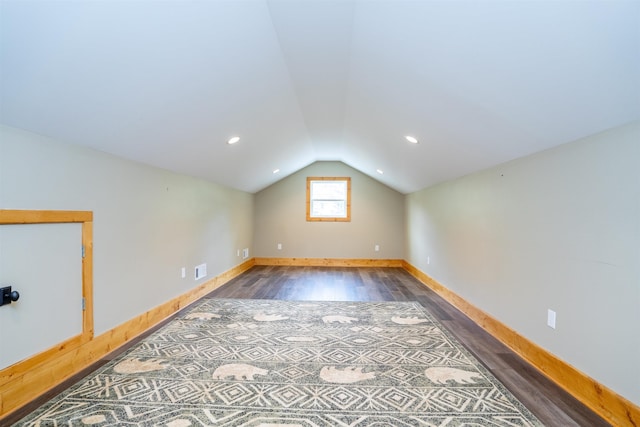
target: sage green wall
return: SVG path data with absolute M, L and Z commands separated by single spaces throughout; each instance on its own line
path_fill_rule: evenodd
M 633 123 L 459 179 L 421 190 L 406 197 L 406 222 L 407 260 L 473 304 L 562 359 L 635 403 L 640 403 L 640 247 L 640 123 Z M 548 308 L 557 312 L 557 329 L 551 329 L 546 325 Z
M 399 259 L 404 259 L 404 196 L 392 189 L 340 162 L 319 161 L 255 194 L 255 230 L 254 239 L 255 257 L 268 257 Z M 351 176 L 352 209 L 350 222 L 306 222 L 306 180 L 307 176 Z M 381 249 L 376 253 L 373 248 L 377 244 Z M 277 249 L 277 243 L 282 243 L 282 250 Z
M 0 130 L 0 209 L 90 210 L 94 212 L 94 300 L 96 333 L 100 334 L 152 308 L 186 292 L 207 280 L 243 262 L 237 255 L 237 249 L 250 248 L 253 235 L 253 195 L 189 177 L 125 160 L 96 151 L 66 144 L 16 129 L 2 126 Z M 201 263 L 207 263 L 207 278 L 194 280 L 194 267 Z M 187 278 L 181 279 L 181 267 L 186 267 Z M 47 286 L 46 272 L 42 272 L 42 286 Z

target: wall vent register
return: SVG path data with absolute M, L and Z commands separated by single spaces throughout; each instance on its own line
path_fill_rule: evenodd
M 206 277 L 207 273 L 206 263 L 202 264 L 201 264 L 195 267 L 195 280 L 202 279 L 200 278 Z

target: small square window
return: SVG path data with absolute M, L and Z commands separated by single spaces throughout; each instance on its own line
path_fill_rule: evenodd
M 307 221 L 350 221 L 350 202 L 351 182 L 349 177 L 307 177 Z

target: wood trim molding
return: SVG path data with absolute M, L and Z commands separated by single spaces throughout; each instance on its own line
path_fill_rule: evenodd
M 306 221 L 321 222 L 351 222 L 351 177 L 325 177 L 307 177 L 306 182 Z M 345 181 L 347 184 L 346 211 L 346 217 L 315 217 L 311 216 L 311 187 L 313 181 Z
M 604 386 L 524 337 L 470 303 L 406 261 L 401 260 L 304 258 L 253 258 L 217 276 L 186 293 L 146 312 L 92 339 L 84 340 L 80 336 L 74 337 L 28 360 L 17 369 L 15 365 L 0 371 L 0 419 L 21 407 L 126 343 L 132 339 L 255 265 L 327 266 L 350 267 L 401 267 L 437 293 L 567 391 L 587 406 L 614 425 L 640 426 L 640 408 L 633 403 Z M 7 218 L 0 209 L 0 225 Z
M 0 419 L 28 403 L 57 385 L 96 362 L 106 355 L 170 316 L 204 296 L 255 265 L 254 259 L 250 259 L 243 263 L 228 270 L 184 294 L 154 308 L 106 332 L 73 348 L 56 347 L 56 351 L 44 358 L 40 358 L 30 362 L 29 369 L 11 372 L 12 366 L 0 372 L 0 378 L 6 378 L 5 382 L 0 382 Z
M 617 426 L 640 426 L 640 407 L 631 402 L 536 344 L 470 303 L 406 261 L 403 261 L 403 268 L 466 315 L 472 320 L 523 358 L 566 391 L 609 422 Z
M 393 267 L 402 268 L 404 261 L 399 259 L 365 259 L 331 258 L 255 258 L 255 265 L 270 266 L 314 266 L 337 267 Z
M 4 386 L 32 369 L 33 367 L 45 362 L 58 354 L 67 352 L 80 346 L 85 341 L 83 335 L 79 334 L 72 337 L 60 343 L 25 360 L 10 366 L 0 371 L 0 395 L 1 397 Z M 3 405 L 0 400 L 0 410 Z
M 82 246 L 83 250 L 82 267 L 82 292 L 84 300 L 82 316 L 83 332 L 83 342 L 91 340 L 94 335 L 93 285 L 93 221 L 89 220 L 82 223 Z
M 93 213 L 90 211 L 65 211 L 43 210 L 0 210 L 0 224 L 32 224 L 55 223 L 76 223 L 89 222 L 93 221 Z
M 0 370 L 0 391 L 3 386 L 31 369 L 36 365 L 49 359 L 59 353 L 72 350 L 89 341 L 93 338 L 93 257 L 92 253 L 93 243 L 93 213 L 89 211 L 63 211 L 41 210 L 0 210 L 0 225 L 48 224 L 81 223 L 81 244 L 83 249 L 81 273 L 82 277 L 82 286 L 81 290 L 85 308 L 82 311 L 82 330 L 80 334 L 68 338 L 62 342 L 55 345 L 26 359 Z M 0 414 L 2 414 L 3 401 L 0 397 Z

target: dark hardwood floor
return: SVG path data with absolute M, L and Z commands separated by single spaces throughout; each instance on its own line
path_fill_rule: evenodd
M 611 426 L 609 424 L 541 374 L 530 365 L 474 323 L 463 314 L 401 268 L 355 268 L 256 266 L 207 295 L 206 298 L 272 299 L 314 301 L 418 301 L 460 341 L 479 360 L 532 412 L 548 427 L 566 427 L 575 426 L 588 427 Z M 115 357 L 170 320 L 164 322 L 108 356 L 96 364 L 0 422 L 9 425 L 15 422 L 89 373 Z
M 460 341 L 472 353 L 531 411 L 548 427 L 568 426 L 594 427 L 611 425 L 583 405 L 482 329 L 463 314 L 404 270 L 400 268 L 351 268 L 256 266 L 207 296 L 213 298 L 242 298 L 296 300 L 367 301 L 418 301 Z

